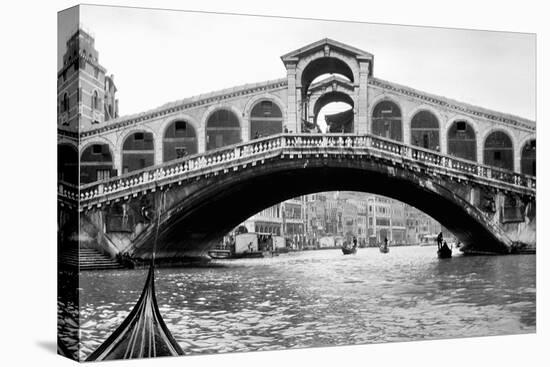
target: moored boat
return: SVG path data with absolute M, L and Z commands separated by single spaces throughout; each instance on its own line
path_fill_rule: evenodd
M 226 259 L 231 257 L 231 251 L 229 250 L 218 249 L 214 249 L 209 251 L 208 250 L 208 255 L 213 259 Z

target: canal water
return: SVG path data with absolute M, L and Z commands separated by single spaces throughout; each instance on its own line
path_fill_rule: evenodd
M 525 333 L 534 332 L 536 319 L 535 255 L 465 257 L 459 256 L 439 261 L 435 255 L 436 247 L 425 247 L 393 247 L 389 254 L 382 254 L 375 248 L 359 249 L 357 254 L 345 256 L 338 250 L 307 251 L 285 254 L 272 258 L 215 261 L 215 267 L 159 269 L 156 273 L 157 296 L 160 310 L 168 327 L 186 354 L 251 351 L 352 344 Z M 146 270 L 81 272 L 80 291 L 81 358 L 85 358 L 103 342 L 126 317 L 139 297 L 146 277 Z

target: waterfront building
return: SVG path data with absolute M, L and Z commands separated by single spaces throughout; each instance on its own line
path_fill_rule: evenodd
M 442 226 L 432 218 L 416 208 L 407 205 L 405 208 L 405 218 L 406 232 L 405 236 L 407 244 L 416 244 L 420 243 L 422 237 L 426 235 L 432 235 L 437 234 L 443 230 Z M 447 232 L 443 235 L 447 237 Z
M 391 200 L 390 206 L 391 214 L 390 218 L 391 232 L 391 240 L 393 244 L 406 244 L 406 228 L 405 221 L 406 223 L 405 212 L 405 205 L 401 202 L 395 200 Z
M 94 39 L 90 32 L 78 28 L 66 42 L 66 51 L 63 57 L 63 64 L 57 75 L 58 123 L 58 129 L 70 133 L 81 133 L 104 125 L 113 119 L 118 117 L 118 101 L 116 97 L 116 88 L 113 75 L 107 75 L 107 71 L 99 62 L 99 54 L 94 45 Z M 80 153 L 80 183 L 88 183 L 119 175 L 113 165 L 113 156 L 108 144 L 97 142 L 85 146 Z M 73 156 L 78 154 L 70 145 L 64 144 L 60 155 Z M 72 181 L 76 182 L 76 177 L 71 177 Z M 75 164 L 79 161 L 75 159 Z M 77 176 L 73 172 L 72 176 Z
M 280 235 L 290 240 L 294 243 L 300 245 L 304 243 L 306 238 L 305 234 L 306 222 L 306 197 L 302 196 L 300 197 L 291 199 L 265 209 L 247 219 L 239 226 L 245 226 L 249 232 L 264 233 L 269 233 L 275 235 Z
M 264 233 L 269 233 L 275 235 L 281 235 L 283 232 L 283 227 L 282 204 L 277 204 L 261 211 L 245 221 L 242 225 L 246 227 L 249 232 Z

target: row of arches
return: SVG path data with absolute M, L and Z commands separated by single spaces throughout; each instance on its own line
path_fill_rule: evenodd
M 455 120 L 447 130 L 447 154 L 471 161 L 478 161 L 477 152 L 477 137 L 473 126 L 467 120 Z M 427 110 L 421 110 L 413 115 L 410 122 L 411 138 L 411 145 L 435 151 L 441 151 L 440 124 L 435 114 Z M 403 131 L 401 110 L 397 104 L 388 100 L 384 100 L 375 105 L 372 115 L 372 134 L 398 141 L 403 141 Z M 483 144 L 483 163 L 491 166 L 510 170 L 514 170 L 514 149 L 512 139 L 505 131 L 494 131 L 487 136 Z M 536 141 L 532 138 L 521 149 L 521 164 L 520 171 L 525 174 L 536 175 Z
M 162 142 L 163 162 L 181 158 L 198 152 L 198 135 L 194 126 L 186 120 L 174 120 L 165 129 Z M 238 116 L 230 109 L 219 109 L 212 112 L 206 121 L 206 149 L 210 150 L 241 142 L 241 128 Z M 151 166 L 155 164 L 155 145 L 153 132 L 140 131 L 129 134 L 122 143 L 122 158 L 121 173 L 131 172 Z M 80 159 L 80 182 L 83 184 L 115 176 L 120 173 L 114 169 L 114 157 L 107 143 L 98 143 L 88 146 L 82 153 Z M 283 113 L 277 104 L 269 100 L 260 100 L 251 108 L 249 138 L 254 139 L 283 132 Z M 375 105 L 372 114 L 372 134 L 403 142 L 403 128 L 401 111 L 395 102 L 384 100 Z M 411 145 L 441 152 L 440 124 L 436 116 L 431 111 L 421 110 L 411 118 Z M 473 126 L 465 120 L 456 120 L 447 130 L 447 154 L 477 162 L 477 138 Z M 483 164 L 514 170 L 514 150 L 512 139 L 504 131 L 494 131 L 486 138 L 483 147 Z M 527 142 L 521 149 L 521 173 L 536 175 L 536 143 L 534 139 Z
M 198 135 L 194 126 L 186 120 L 175 120 L 170 123 L 165 130 L 162 142 L 163 146 L 163 162 L 181 158 L 198 152 Z M 211 113 L 206 122 L 206 149 L 210 150 L 241 142 L 241 127 L 238 117 L 233 111 L 225 109 L 218 109 Z M 139 131 L 131 134 L 125 138 L 122 144 L 122 174 L 146 168 L 155 164 L 155 150 L 153 133 L 145 131 Z M 84 184 L 116 176 L 118 172 L 114 169 L 114 159 L 108 143 L 96 143 L 85 148 L 81 155 L 80 162 L 80 183 Z M 273 102 L 269 100 L 260 100 L 252 107 L 250 115 L 250 139 L 281 133 L 283 129 L 283 115 L 281 109 Z M 66 155 L 65 148 L 59 155 Z M 71 180 L 76 182 L 75 177 L 71 176 Z

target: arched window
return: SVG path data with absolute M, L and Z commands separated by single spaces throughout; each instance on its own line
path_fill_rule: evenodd
M 206 149 L 210 150 L 241 142 L 241 130 L 238 118 L 231 110 L 221 109 L 213 112 L 208 118 L 206 126 Z
M 534 139 L 529 141 L 523 146 L 521 154 L 521 173 L 536 176 L 536 140 Z
M 172 122 L 166 129 L 163 140 L 163 161 L 165 162 L 181 158 L 187 155 L 195 154 L 198 150 L 197 145 L 197 136 L 194 127 L 186 121 L 182 120 L 178 120 Z
M 436 151 L 440 151 L 439 123 L 436 116 L 429 111 L 424 110 L 415 114 L 411 121 L 411 141 L 412 145 Z
M 380 136 L 393 140 L 402 141 L 402 125 L 401 112 L 398 106 L 394 102 L 388 101 L 380 101 L 375 107 L 373 111 L 372 122 L 372 134 Z
M 477 152 L 476 135 L 472 126 L 465 121 L 461 120 L 459 121 L 454 121 L 448 131 L 447 140 L 448 154 L 464 159 L 473 161 L 477 161 Z
M 484 145 L 484 164 L 506 169 L 510 170 L 514 170 L 514 163 L 513 146 L 511 138 L 505 132 L 499 131 L 495 131 L 486 138 Z
M 92 97 L 92 110 L 99 110 L 99 96 L 97 91 L 94 91 Z
M 250 139 L 254 139 L 275 134 L 281 133 L 283 129 L 283 119 L 281 110 L 276 104 L 269 100 L 262 100 L 254 105 L 250 114 Z
M 154 165 L 154 141 L 153 134 L 148 132 L 135 132 L 127 137 L 124 142 L 123 147 L 122 156 L 123 160 L 122 165 L 123 173 L 131 172 L 133 171 L 142 169 L 146 167 Z
M 62 107 L 62 112 L 67 112 L 69 109 L 69 98 L 67 93 L 65 93 L 63 94 Z
M 93 144 L 85 149 L 82 153 L 80 160 L 80 183 L 83 184 L 103 180 L 117 175 L 117 171 L 113 169 L 113 159 L 108 144 Z

